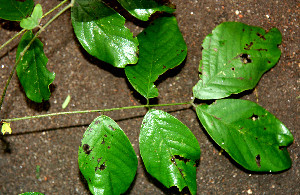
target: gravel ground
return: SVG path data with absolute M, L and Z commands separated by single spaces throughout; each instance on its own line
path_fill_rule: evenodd
M 273 69 L 264 74 L 255 91 L 246 92 L 241 98 L 256 101 L 282 121 L 290 130 L 294 136 L 295 141 L 288 149 L 293 162 L 292 168 L 281 173 L 273 174 L 263 174 L 253 173 L 245 170 L 235 163 L 225 154 L 219 155 L 220 148 L 210 139 L 196 117 L 195 111 L 185 106 L 178 106 L 163 108 L 187 125 L 198 139 L 202 152 L 200 164 L 197 171 L 198 194 L 300 194 L 299 183 L 299 117 L 298 113 L 299 81 L 299 10 L 300 2 L 296 0 L 267 1 L 259 0 L 247 0 L 243 1 L 231 0 L 226 1 L 218 0 L 170 0 L 177 8 L 175 13 L 181 30 L 188 47 L 188 55 L 186 60 L 180 67 L 169 71 L 169 76 L 163 76 L 158 83 L 160 95 L 154 102 L 163 103 L 188 101 L 192 95 L 192 88 L 198 80 L 198 64 L 201 57 L 201 44 L 204 37 L 208 34 L 219 24 L 225 21 L 237 21 L 269 29 L 276 26 L 281 32 L 284 40 L 280 46 L 282 53 L 280 61 Z M 88 188 L 79 170 L 77 160 L 77 152 L 84 130 L 98 114 L 81 114 L 23 121 L 11 123 L 14 133 L 1 137 L 0 152 L 0 194 L 17 194 L 28 191 L 35 191 L 47 194 L 89 194 Z M 71 94 L 71 101 L 69 105 L 64 111 L 117 107 L 143 104 L 142 97 L 135 93 L 126 80 L 123 70 L 114 68 L 92 57 L 83 50 L 73 34 L 69 11 L 60 17 L 41 35 L 40 39 L 44 43 L 46 56 L 49 58 L 48 69 L 56 73 L 56 78 L 51 88 L 52 92 L 50 100 L 41 104 L 34 103 L 27 99 L 16 76 L 14 76 L 8 89 L 7 94 L 0 117 L 9 118 L 63 111 L 61 106 L 67 95 Z M 138 156 L 139 163 L 136 177 L 127 194 L 178 194 L 176 188 L 167 189 L 146 173 L 139 154 L 138 145 L 138 138 L 140 125 L 146 110 L 145 109 L 105 113 L 118 123 L 128 136 Z M 13 64 L 18 41 L 16 40 L 0 52 L 0 78 L 1 94 Z M 0 20 L 0 44 L 4 43 L 18 31 L 18 24 Z M 48 10 L 60 1 L 36 1 L 43 5 L 44 10 Z M 129 22 L 128 26 L 136 34 L 142 29 Z M 36 177 L 36 166 L 40 166 L 40 177 Z M 183 193 L 189 192 L 185 189 Z

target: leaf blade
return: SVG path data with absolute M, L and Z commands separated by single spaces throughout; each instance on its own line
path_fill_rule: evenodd
M 33 29 L 39 25 L 40 21 L 40 18 L 41 20 L 43 14 L 42 7 L 40 4 L 37 4 L 34 8 L 34 9 L 30 17 L 22 19 L 20 23 L 20 26 L 25 29 L 29 30 Z
M 218 100 L 213 105 L 201 105 L 196 108 L 197 115 L 203 125 L 209 134 L 217 144 L 225 150 L 234 160 L 245 168 L 252 171 L 267 172 L 275 172 L 287 169 L 291 166 L 291 160 L 287 151 L 286 147 L 293 142 L 293 136 L 285 126 L 273 115 L 255 103 L 246 100 L 228 99 Z
M 200 79 L 193 89 L 194 96 L 199 99 L 218 99 L 230 96 L 255 87 L 263 73 L 264 73 L 276 64 L 280 57 L 281 53 L 277 46 L 281 43 L 281 35 L 278 29 L 274 28 L 267 32 L 260 27 L 250 26 L 242 23 L 232 22 L 225 22 L 216 27 L 211 34 L 206 37 L 203 42 L 202 63 L 199 69 L 202 69 Z
M 19 62 L 16 69 L 18 77 L 23 87 L 27 97 L 31 100 L 35 102 L 41 102 L 44 100 L 48 100 L 51 94 L 49 89 L 49 85 L 53 82 L 55 77 L 55 73 L 48 72 L 46 65 L 49 59 L 45 55 L 43 49 L 43 44 L 37 39 L 36 38 Z M 20 54 L 30 42 L 34 36 L 31 31 L 27 31 L 23 36 L 18 46 L 16 58 L 17 59 L 19 58 Z
M 118 0 L 119 3 L 133 16 L 141 20 L 146 21 L 147 21 L 152 14 L 158 11 L 164 12 L 162 11 L 164 11 L 168 13 L 173 13 L 175 10 L 167 6 L 163 5 L 161 5 L 155 1 L 151 0 Z
M 138 36 L 140 44 L 139 49 L 139 60 L 136 65 L 126 66 L 125 73 L 129 81 L 134 88 L 142 95 L 147 99 L 156 97 L 159 95 L 158 90 L 154 84 L 158 77 L 169 69 L 173 68 L 177 66 L 185 59 L 187 52 L 187 47 L 179 29 L 177 22 L 175 17 L 161 17 L 154 21 L 154 23 L 148 27 L 141 33 Z
M 0 0 L 0 18 L 7 20 L 14 21 L 20 21 L 24 18 L 26 18 L 31 12 L 34 6 L 34 1 L 32 0 L 27 0 L 23 2 L 15 0 Z
M 78 161 L 80 170 L 87 181 L 91 192 L 94 194 L 119 194 L 123 193 L 127 190 L 134 178 L 137 168 L 137 158 L 129 140 L 121 128 L 109 117 L 102 115 L 94 120 L 90 125 L 84 134 L 81 144 L 78 151 Z
M 141 157 L 148 172 L 167 187 L 176 186 L 178 187 L 180 191 L 186 186 L 188 187 L 192 194 L 196 194 L 197 189 L 196 180 L 196 172 L 195 161 L 199 159 L 201 151 L 197 140 L 189 129 L 177 119 L 164 111 L 151 109 L 153 110 L 148 111 L 144 118 L 139 140 Z
M 138 59 L 137 55 L 138 47 L 138 42 L 137 38 L 133 38 L 133 35 L 128 28 L 124 26 L 125 22 L 125 18 L 120 15 L 112 9 L 106 6 L 103 2 L 95 0 L 89 1 L 77 0 L 71 10 L 71 18 L 75 34 L 81 44 L 86 51 L 93 56 L 118 68 L 124 68 L 128 64 L 135 64 Z

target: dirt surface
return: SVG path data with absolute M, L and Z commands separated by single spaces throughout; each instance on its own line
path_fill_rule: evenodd
M 189 127 L 198 140 L 202 151 L 200 163 L 197 172 L 198 194 L 300 194 L 299 183 L 299 117 L 298 113 L 299 79 L 299 10 L 300 2 L 296 0 L 265 1 L 261 0 L 230 1 L 212 0 L 171 0 L 178 7 L 175 13 L 181 30 L 188 47 L 188 55 L 186 60 L 180 67 L 168 72 L 170 76 L 163 76 L 158 83 L 159 97 L 153 102 L 164 103 L 189 101 L 192 96 L 192 88 L 198 80 L 198 64 L 201 57 L 201 43 L 205 36 L 210 33 L 220 23 L 226 21 L 238 21 L 268 29 L 276 26 L 283 35 L 283 41 L 280 47 L 282 54 L 280 61 L 272 70 L 264 74 L 255 91 L 246 92 L 241 98 L 256 101 L 282 121 L 293 134 L 295 141 L 288 149 L 293 162 L 292 169 L 276 174 L 259 174 L 246 171 L 234 162 L 225 154 L 219 155 L 220 148 L 210 139 L 196 117 L 195 111 L 185 106 L 177 106 L 162 108 L 176 117 Z M 51 88 L 52 92 L 50 100 L 41 104 L 34 103 L 27 99 L 15 74 L 12 80 L 0 115 L 2 119 L 64 111 L 109 108 L 144 104 L 141 96 L 137 95 L 127 81 L 123 70 L 114 68 L 88 55 L 82 48 L 74 35 L 70 19 L 70 10 L 60 17 L 41 35 L 40 40 L 44 43 L 46 56 L 49 58 L 48 69 L 56 73 L 56 78 Z M 77 160 L 77 151 L 83 134 L 88 125 L 99 114 L 80 114 L 15 122 L 11 124 L 13 134 L 1 137 L 0 152 L 0 194 L 17 194 L 28 191 L 35 191 L 47 194 L 90 194 L 88 188 L 79 170 Z M 147 174 L 141 160 L 138 147 L 138 136 L 145 109 L 105 113 L 118 123 L 128 136 L 138 157 L 139 163 L 136 177 L 127 194 L 175 194 L 179 192 L 174 188 L 168 190 Z M 13 65 L 18 41 L 16 40 L 0 52 L 0 78 L 1 94 Z M 0 44 L 2 44 L 18 31 L 18 24 L 0 20 Z M 56 0 L 50 1 L 37 1 L 47 10 L 60 2 Z M 62 110 L 61 106 L 69 93 L 72 99 L 66 110 Z M 136 35 L 141 29 L 136 27 L 133 23 L 127 23 Z M 40 177 L 36 177 L 36 166 L 40 166 Z

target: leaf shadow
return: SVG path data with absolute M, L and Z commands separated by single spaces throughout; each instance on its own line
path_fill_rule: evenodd
M 23 29 L 20 27 L 20 23 L 16 21 L 12 21 L 1 19 L 0 20 L 0 28 L 10 31 L 20 31 Z

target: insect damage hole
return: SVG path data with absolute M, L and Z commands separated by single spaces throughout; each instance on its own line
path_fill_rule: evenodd
M 243 64 L 251 63 L 252 61 L 250 58 L 251 56 L 247 54 L 243 53 L 245 54 L 241 54 L 240 57 L 240 59 Z
M 259 153 L 256 157 L 256 163 L 259 168 L 261 167 L 261 163 L 260 165 L 261 162 L 261 159 Z
M 113 131 L 115 131 L 115 130 L 111 125 L 107 126 Z
M 95 170 L 95 171 L 99 170 L 102 171 L 106 169 L 106 166 L 104 161 L 102 165 L 101 163 L 101 165 L 96 167 Z
M 84 144 L 82 147 L 84 152 L 88 155 L 89 155 L 92 150 L 91 148 L 90 150 L 90 146 L 88 144 Z
M 258 115 L 253 114 L 250 118 L 250 119 L 254 121 L 258 120 Z

